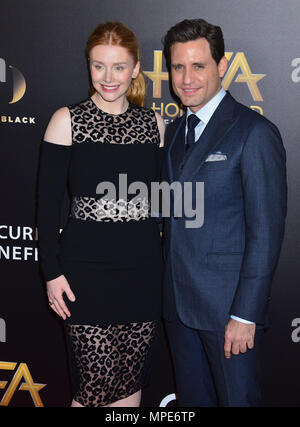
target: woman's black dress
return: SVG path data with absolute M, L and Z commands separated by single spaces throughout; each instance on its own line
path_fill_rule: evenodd
M 155 115 L 152 110 L 130 104 L 124 114 L 114 115 L 103 112 L 89 99 L 69 107 L 72 126 L 72 146 L 64 146 L 43 141 L 39 174 L 38 207 L 39 251 L 43 271 L 46 282 L 64 274 L 76 298 L 72 303 L 65 299 L 72 315 L 64 321 L 74 382 L 74 400 L 85 406 L 102 406 L 129 396 L 143 387 L 146 380 L 146 366 L 157 320 L 160 316 L 161 302 L 162 259 L 160 235 L 155 219 L 150 216 L 151 183 L 157 180 L 159 163 L 158 156 L 160 139 Z M 67 182 L 71 196 L 71 208 L 67 223 L 59 237 L 60 212 Z

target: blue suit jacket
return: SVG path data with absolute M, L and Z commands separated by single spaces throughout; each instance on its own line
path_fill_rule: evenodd
M 185 115 L 171 123 L 167 128 L 165 138 L 166 153 L 162 173 L 162 180 L 169 182 L 178 181 L 183 185 L 184 182 L 204 182 L 204 224 L 199 228 L 185 228 L 186 217 L 164 219 L 163 237 L 166 268 L 164 284 L 164 316 L 167 320 L 173 317 L 175 306 L 179 317 L 187 326 L 198 329 L 211 330 L 223 330 L 231 314 L 263 325 L 267 324 L 267 308 L 270 298 L 272 279 L 279 255 L 283 237 L 286 212 L 286 181 L 285 152 L 280 135 L 275 125 L 262 116 L 237 102 L 228 92 L 216 110 L 197 143 L 190 150 L 181 167 L 180 148 L 184 146 Z M 217 161 L 206 161 L 208 156 L 218 151 L 227 160 Z

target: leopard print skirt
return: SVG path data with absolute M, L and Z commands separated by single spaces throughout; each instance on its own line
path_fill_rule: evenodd
M 74 400 L 85 407 L 100 407 L 128 397 L 144 387 L 147 376 L 145 372 L 151 345 L 156 329 L 156 321 L 147 322 L 116 324 L 106 324 L 94 326 L 66 324 L 66 330 L 74 362 L 73 371 L 75 371 L 78 379 Z

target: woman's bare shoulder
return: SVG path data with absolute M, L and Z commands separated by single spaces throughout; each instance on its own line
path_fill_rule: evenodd
M 71 119 L 70 113 L 68 107 L 61 107 L 53 114 L 49 122 L 44 136 L 44 140 L 48 142 L 63 145 L 72 145 Z

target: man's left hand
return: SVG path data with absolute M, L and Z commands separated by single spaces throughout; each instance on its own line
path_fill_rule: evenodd
M 240 353 L 245 353 L 248 349 L 252 349 L 254 346 L 254 339 L 256 324 L 246 324 L 230 318 L 226 326 L 225 331 L 225 335 L 224 350 L 225 356 L 228 360 L 231 356 L 231 352 L 233 355 L 237 355 Z

